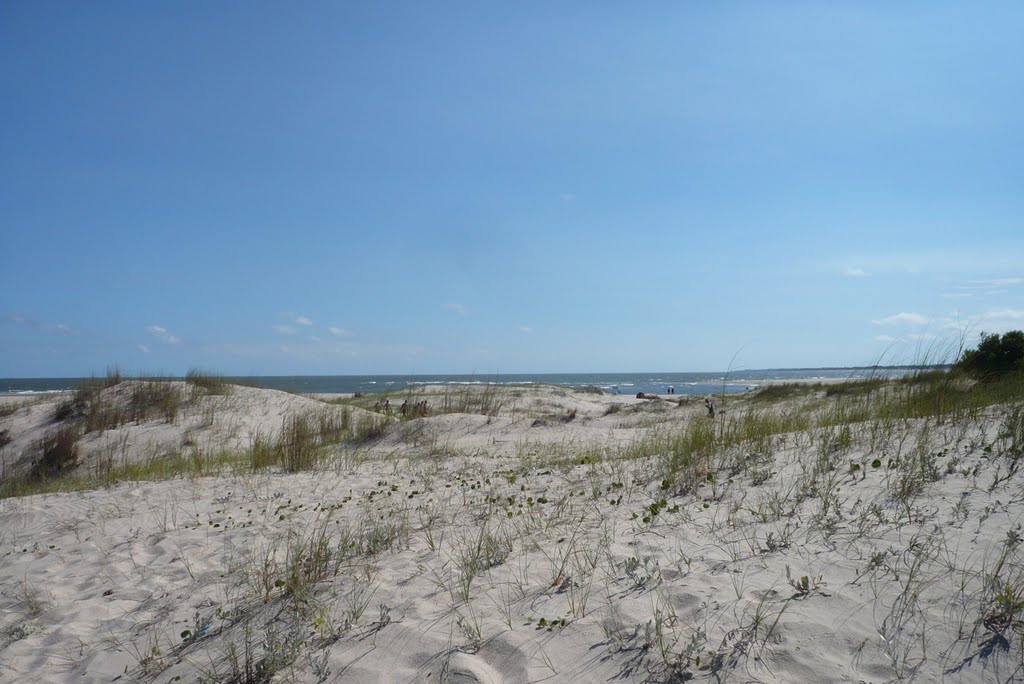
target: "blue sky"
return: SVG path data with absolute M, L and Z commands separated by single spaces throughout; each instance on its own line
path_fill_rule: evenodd
M 0 4 L 0 376 L 80 376 L 117 364 L 124 370 L 175 373 L 197 366 L 227 373 L 294 374 L 681 371 L 866 364 L 909 360 L 957 335 L 1024 327 L 1024 6 L 1019 3 L 547 3 L 24 2 Z

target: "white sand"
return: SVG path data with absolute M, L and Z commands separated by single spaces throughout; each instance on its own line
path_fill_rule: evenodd
M 533 387 L 506 392 L 496 417 L 458 412 L 393 423 L 372 445 L 336 446 L 315 471 L 289 475 L 279 472 L 118 484 L 104 490 L 0 499 L 0 681 L 229 681 L 247 666 L 276 671 L 274 681 L 390 682 L 744 681 L 1008 681 L 1021 676 L 1024 624 L 997 620 L 997 592 L 1024 588 L 1024 567 L 1013 534 L 1023 534 L 1024 488 L 1000 429 L 1008 410 L 988 408 L 975 420 L 940 425 L 908 420 L 887 430 L 858 423 L 848 445 L 837 431 L 783 434 L 759 450 L 746 445 L 722 456 L 722 469 L 688 494 L 662 491 L 663 454 L 626 450 L 705 417 L 699 397 L 676 403 Z M 155 420 L 84 438 L 84 473 L 116 443 L 120 460 L 142 460 L 188 441 L 205 451 L 246 448 L 252 435 L 277 431 L 286 414 L 339 408 L 280 392 L 238 387 L 227 397 L 206 397 L 173 424 Z M 10 468 L 52 423 L 53 403 L 26 407 L 0 421 L 15 441 L 0 451 Z M 921 488 L 896 497 L 903 468 L 886 468 L 888 459 L 910 462 L 923 456 L 930 469 Z M 730 397 L 725 407 L 727 418 L 761 406 L 750 398 Z M 323 564 L 300 554 L 301 548 L 324 549 Z M 427 388 L 432 406 L 439 407 L 444 390 Z

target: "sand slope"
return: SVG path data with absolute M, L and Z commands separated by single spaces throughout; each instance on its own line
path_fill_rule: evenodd
M 491 416 L 456 413 L 393 422 L 373 443 L 336 445 L 312 472 L 286 474 L 272 470 L 155 482 L 126 482 L 104 490 L 0 499 L 0 681 L 311 681 L 368 682 L 685 681 L 1011 681 L 1022 676 L 1024 489 L 1011 430 L 1020 420 L 1010 407 L 992 407 L 961 420 L 906 419 L 890 425 L 855 423 L 845 436 L 841 428 L 816 428 L 718 448 L 714 473 L 665 483 L 667 442 L 658 436 L 709 425 L 701 407 L 530 387 Z M 238 387 L 208 428 L 191 424 L 126 426 L 130 452 L 190 434 L 244 446 L 244 434 L 280 423 L 283 412 L 323 407 L 312 399 Z M 32 407 L 4 424 L 38 432 L 43 407 Z M 736 398 L 727 416 L 765 408 Z

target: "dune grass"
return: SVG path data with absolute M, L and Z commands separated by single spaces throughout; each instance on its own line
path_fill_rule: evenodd
M 196 390 L 207 395 L 228 395 L 231 391 L 231 385 L 222 375 L 200 369 L 190 369 L 187 374 L 185 379 L 188 384 Z
M 29 471 L 0 477 L 0 498 L 84 490 L 109 486 L 122 482 L 210 476 L 226 473 L 241 474 L 277 469 L 291 474 L 315 468 L 327 455 L 328 448 L 336 444 L 357 448 L 380 437 L 388 422 L 385 417 L 364 413 L 356 418 L 345 408 L 285 416 L 279 431 L 270 438 L 256 435 L 248 449 L 209 452 L 196 448 L 155 455 L 142 460 L 117 462 L 113 457 L 99 460 L 89 472 L 78 471 L 79 439 L 98 425 L 113 426 L 155 415 L 172 422 L 180 409 L 183 396 L 176 386 L 161 381 L 136 381 L 130 385 L 130 399 L 125 409 L 95 408 L 95 389 L 101 382 L 81 390 L 86 398 L 86 412 L 67 419 L 29 448 L 36 464 Z

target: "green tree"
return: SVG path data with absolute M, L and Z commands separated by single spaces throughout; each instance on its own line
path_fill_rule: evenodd
M 1012 372 L 1024 372 L 1024 332 L 1015 329 L 1002 335 L 981 333 L 981 341 L 977 348 L 965 352 L 957 365 L 971 375 L 982 380 L 995 378 Z

